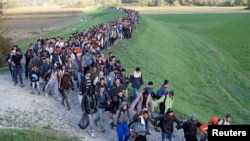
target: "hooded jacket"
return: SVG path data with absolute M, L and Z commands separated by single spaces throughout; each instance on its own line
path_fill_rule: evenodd
M 114 125 L 121 124 L 129 124 L 131 121 L 131 117 L 128 110 L 129 108 L 128 106 L 127 109 L 124 111 L 122 107 L 124 106 L 122 105 L 128 105 L 128 103 L 126 102 L 122 102 L 121 107 L 120 105 L 119 111 L 118 109 L 115 116 Z
M 89 88 L 87 91 L 87 93 L 83 95 L 81 106 L 83 112 L 86 112 L 88 114 L 92 114 L 97 112 L 97 108 L 98 104 L 96 94 L 95 96 L 93 88 Z M 90 91 L 92 91 L 92 94 L 90 94 Z

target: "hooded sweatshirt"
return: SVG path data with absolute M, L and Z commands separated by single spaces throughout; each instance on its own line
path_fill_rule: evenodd
M 126 110 L 123 110 L 123 105 L 128 105 L 128 103 L 126 102 L 122 102 L 121 107 L 120 105 L 119 111 L 118 109 L 115 116 L 114 125 L 121 124 L 129 124 L 131 121 L 131 117 L 128 110 L 129 108 L 128 106 Z

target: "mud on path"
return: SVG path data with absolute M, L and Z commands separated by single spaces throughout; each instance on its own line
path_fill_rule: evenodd
M 81 20 L 81 16 L 83 13 L 82 9 L 78 8 L 61 8 L 57 6 L 41 6 L 37 7 L 30 7 L 11 9 L 5 10 L 4 13 L 2 25 L 2 30 L 6 31 L 5 32 L 4 36 L 12 38 L 15 41 L 27 38 L 29 37 L 42 35 L 50 32 L 70 25 L 76 23 L 76 22 Z

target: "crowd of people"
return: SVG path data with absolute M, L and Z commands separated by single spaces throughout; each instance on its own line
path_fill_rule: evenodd
M 180 120 L 174 113 L 172 107 L 174 100 L 174 91 L 168 91 L 169 80 L 164 80 L 161 87 L 155 92 L 153 88 L 153 81 L 149 81 L 143 89 L 144 82 L 142 73 L 140 67 L 136 67 L 132 73 L 128 74 L 124 66 L 121 61 L 117 59 L 116 55 L 109 51 L 108 58 L 104 56 L 103 51 L 112 46 L 121 40 L 131 38 L 133 33 L 137 26 L 140 18 L 137 11 L 119 8 L 119 11 L 124 12 L 126 16 L 112 21 L 91 27 L 86 31 L 73 33 L 66 39 L 60 36 L 43 39 L 42 35 L 34 44 L 30 43 L 28 49 L 23 51 L 15 44 L 6 58 L 6 63 L 8 63 L 12 79 L 16 87 L 19 82 L 21 87 L 25 86 L 23 82 L 23 69 L 24 71 L 25 79 L 30 80 L 30 88 L 31 94 L 35 94 L 36 90 L 38 95 L 53 96 L 70 110 L 71 108 L 68 98 L 69 93 L 78 93 L 82 111 L 88 119 L 88 132 L 91 137 L 95 137 L 94 126 L 100 126 L 102 132 L 105 132 L 104 119 L 103 117 L 105 112 L 109 112 L 113 121 L 110 128 L 117 130 L 117 136 L 119 141 L 125 141 L 134 139 L 136 141 L 147 141 L 147 134 L 150 134 L 148 123 L 150 122 L 155 128 L 155 130 L 162 133 L 162 141 L 169 141 L 173 140 L 173 132 L 178 129 L 183 128 L 186 141 L 198 141 L 197 136 L 197 127 L 205 135 L 204 139 L 205 141 L 207 124 L 201 124 L 197 119 L 197 115 L 193 113 L 187 121 Z M 230 124 L 231 116 L 229 114 L 222 122 L 214 118 L 209 122 L 212 124 Z M 131 98 L 128 90 L 130 84 L 132 88 Z M 131 117 L 133 110 L 136 113 Z M 173 126 L 176 121 L 177 127 Z M 155 112 L 159 115 L 153 116 Z

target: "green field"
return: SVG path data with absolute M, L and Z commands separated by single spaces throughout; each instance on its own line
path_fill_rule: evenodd
M 74 138 L 67 137 L 67 136 L 60 133 L 55 132 L 50 130 L 21 130 L 17 129 L 13 130 L 14 129 L 8 129 L 6 130 L 0 129 L 0 140 L 3 141 L 78 141 L 78 139 Z
M 115 47 L 111 49 L 118 57 L 125 66 L 130 74 L 136 66 L 140 66 L 146 83 L 151 80 L 153 81 L 155 90 L 159 88 L 164 79 L 170 80 L 169 89 L 175 91 L 175 100 L 173 108 L 181 118 L 186 118 L 193 113 L 197 113 L 199 119 L 203 122 L 207 122 L 212 115 L 218 115 L 221 119 L 229 112 L 232 116 L 233 124 L 245 124 L 250 122 L 250 108 L 249 106 L 250 98 L 249 94 L 250 90 L 250 44 L 249 40 L 250 30 L 250 23 L 249 14 L 198 14 L 186 15 L 142 15 L 140 21 L 139 27 L 133 35 L 132 40 L 123 41 Z

